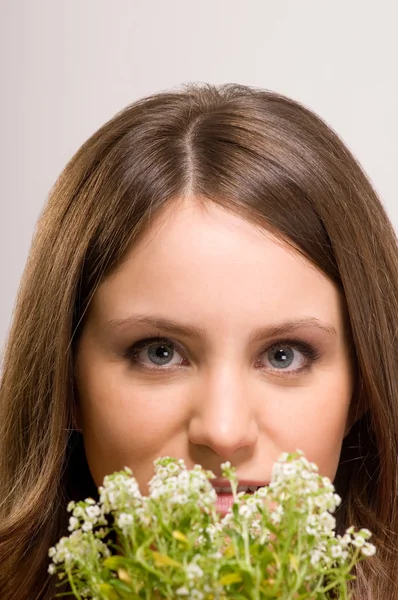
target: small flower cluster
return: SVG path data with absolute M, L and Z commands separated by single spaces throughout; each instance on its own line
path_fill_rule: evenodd
M 158 458 L 154 463 L 155 467 L 155 474 L 149 483 L 150 498 L 161 502 L 173 511 L 180 507 L 185 507 L 188 502 L 196 502 L 198 508 L 208 514 L 213 512 L 216 499 L 216 492 L 208 479 L 216 477 L 211 471 L 203 470 L 200 465 L 196 465 L 191 471 L 187 470 L 183 460 L 176 461 L 168 457 Z
M 99 504 L 90 498 L 77 503 L 69 502 L 69 537 L 64 537 L 48 551 L 52 562 L 47 570 L 61 579 L 67 577 L 74 597 L 96 600 L 120 600 L 124 598 L 218 600 L 229 598 L 270 598 L 275 597 L 328 598 L 328 591 L 348 599 L 347 586 L 354 565 L 375 553 L 375 546 L 368 542 L 371 534 L 366 528 L 355 532 L 352 526 L 341 536 L 335 534 L 336 519 L 332 514 L 341 501 L 329 479 L 319 475 L 317 465 L 306 460 L 303 451 L 290 454 L 284 453 L 274 465 L 270 485 L 259 489 L 252 494 L 237 491 L 236 471 L 228 462 L 222 465 L 223 476 L 230 481 L 234 497 L 232 509 L 222 518 L 216 510 L 216 493 L 210 481 L 215 475 L 198 465 L 188 471 L 183 461 L 168 457 L 159 458 L 154 463 L 155 473 L 149 484 L 149 496 L 141 496 L 138 484 L 129 468 L 105 477 L 103 485 L 99 489 Z M 104 539 L 112 531 L 116 533 L 118 544 L 105 543 Z M 108 517 L 113 517 L 113 526 L 108 521 Z
M 237 534 L 249 536 L 252 551 L 256 548 L 256 544 L 262 545 L 266 543 L 278 555 L 283 552 L 283 547 L 289 544 L 289 556 L 285 562 L 287 572 L 297 571 L 298 562 L 295 557 L 300 557 L 300 563 L 311 565 L 308 574 L 303 577 L 303 583 L 311 580 L 316 573 L 321 577 L 325 570 L 334 571 L 336 578 L 339 569 L 345 569 L 347 576 L 353 565 L 353 549 L 357 548 L 360 552 L 354 553 L 354 563 L 360 553 L 364 557 L 373 556 L 376 551 L 375 546 L 367 541 L 371 536 L 369 529 L 362 529 L 355 533 L 354 527 L 350 527 L 343 536 L 335 535 L 336 519 L 331 513 L 341 504 L 341 498 L 335 493 L 333 485 L 329 479 L 319 475 L 317 465 L 307 460 L 302 451 L 297 450 L 295 454 L 283 453 L 273 467 L 271 484 L 267 487 L 261 488 L 249 497 L 243 493 L 237 494 L 235 502 L 237 508 L 225 516 L 223 522 L 223 529 L 233 536 Z M 285 526 L 289 523 L 294 523 L 293 536 L 290 528 Z
M 67 508 L 68 512 L 72 512 L 72 517 L 70 517 L 68 530 L 71 531 L 77 530 L 81 527 L 82 532 L 92 531 L 95 526 L 100 525 L 107 525 L 107 521 L 104 516 L 104 512 L 91 497 L 82 502 L 75 503 L 73 500 L 69 503 Z
M 307 460 L 302 451 L 297 451 L 298 460 L 292 455 L 283 453 L 274 465 L 270 487 L 274 496 L 282 500 L 290 496 L 294 498 L 296 515 L 302 515 L 305 526 L 305 533 L 317 540 L 318 547 L 313 551 L 312 562 L 317 563 L 323 559 L 325 566 L 331 565 L 334 558 L 348 559 L 349 553 L 347 549 L 351 545 L 360 549 L 363 556 L 372 556 L 375 552 L 375 546 L 365 541 L 372 535 L 368 529 L 362 529 L 355 534 L 353 526 L 347 530 L 344 536 L 335 536 L 336 519 L 332 514 L 341 503 L 341 498 L 334 492 L 334 487 L 329 478 L 320 476 L 318 466 L 314 463 Z M 325 551 L 329 546 L 330 552 Z

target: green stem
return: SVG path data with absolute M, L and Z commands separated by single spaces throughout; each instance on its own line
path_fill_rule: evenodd
M 76 588 L 72 577 L 72 574 L 68 566 L 66 565 L 65 564 L 65 569 L 67 573 L 69 583 L 75 596 L 78 600 L 82 600 L 82 598 L 80 594 Z
M 247 522 L 244 527 L 243 536 L 244 541 L 245 561 L 248 568 L 251 569 L 251 561 L 249 543 L 249 538 L 248 533 Z

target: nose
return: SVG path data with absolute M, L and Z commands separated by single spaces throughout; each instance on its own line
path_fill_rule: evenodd
M 214 374 L 206 386 L 201 387 L 193 401 L 194 405 L 188 431 L 189 439 L 193 444 L 206 446 L 222 458 L 228 460 L 234 457 L 238 451 L 249 451 L 254 448 L 258 440 L 259 433 L 253 396 L 250 392 L 243 379 L 225 368 L 222 373 Z

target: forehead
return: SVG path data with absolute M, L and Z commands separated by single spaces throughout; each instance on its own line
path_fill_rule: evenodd
M 252 315 L 265 321 L 268 317 L 274 320 L 277 312 L 279 317 L 311 315 L 338 322 L 340 318 L 341 298 L 336 286 L 307 260 L 280 239 L 215 204 L 204 204 L 189 200 L 170 206 L 154 220 L 151 227 L 131 249 L 123 263 L 97 290 L 92 309 L 115 318 L 124 318 L 129 311 L 139 312 L 158 311 L 160 307 L 165 311 L 171 311 L 176 318 L 181 310 L 187 318 L 195 320 L 206 315 L 217 322 L 221 315 L 240 316 L 249 322 Z

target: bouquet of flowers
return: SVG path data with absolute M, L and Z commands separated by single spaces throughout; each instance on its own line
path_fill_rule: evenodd
M 347 582 L 355 577 L 351 573 L 355 564 L 375 553 L 375 546 L 368 542 L 372 532 L 364 528 L 356 532 L 352 526 L 341 537 L 334 532 L 336 521 L 332 514 L 341 501 L 329 479 L 319 474 L 317 465 L 307 460 L 302 451 L 283 453 L 274 465 L 270 484 L 251 493 L 239 491 L 235 470 L 228 461 L 222 465 L 223 475 L 230 483 L 234 501 L 224 516 L 216 507 L 217 493 L 211 482 L 215 475 L 199 465 L 188 471 L 183 461 L 168 457 L 159 458 L 154 463 L 155 473 L 149 484 L 149 496 L 143 496 L 130 468 L 105 477 L 99 492 L 98 504 L 92 498 L 68 504 L 70 536 L 62 538 L 48 553 L 52 560 L 48 572 L 59 576 L 61 586 L 68 578 L 72 596 L 79 599 L 105 600 L 162 599 L 198 600 L 247 599 L 320 600 L 328 598 L 348 599 Z

